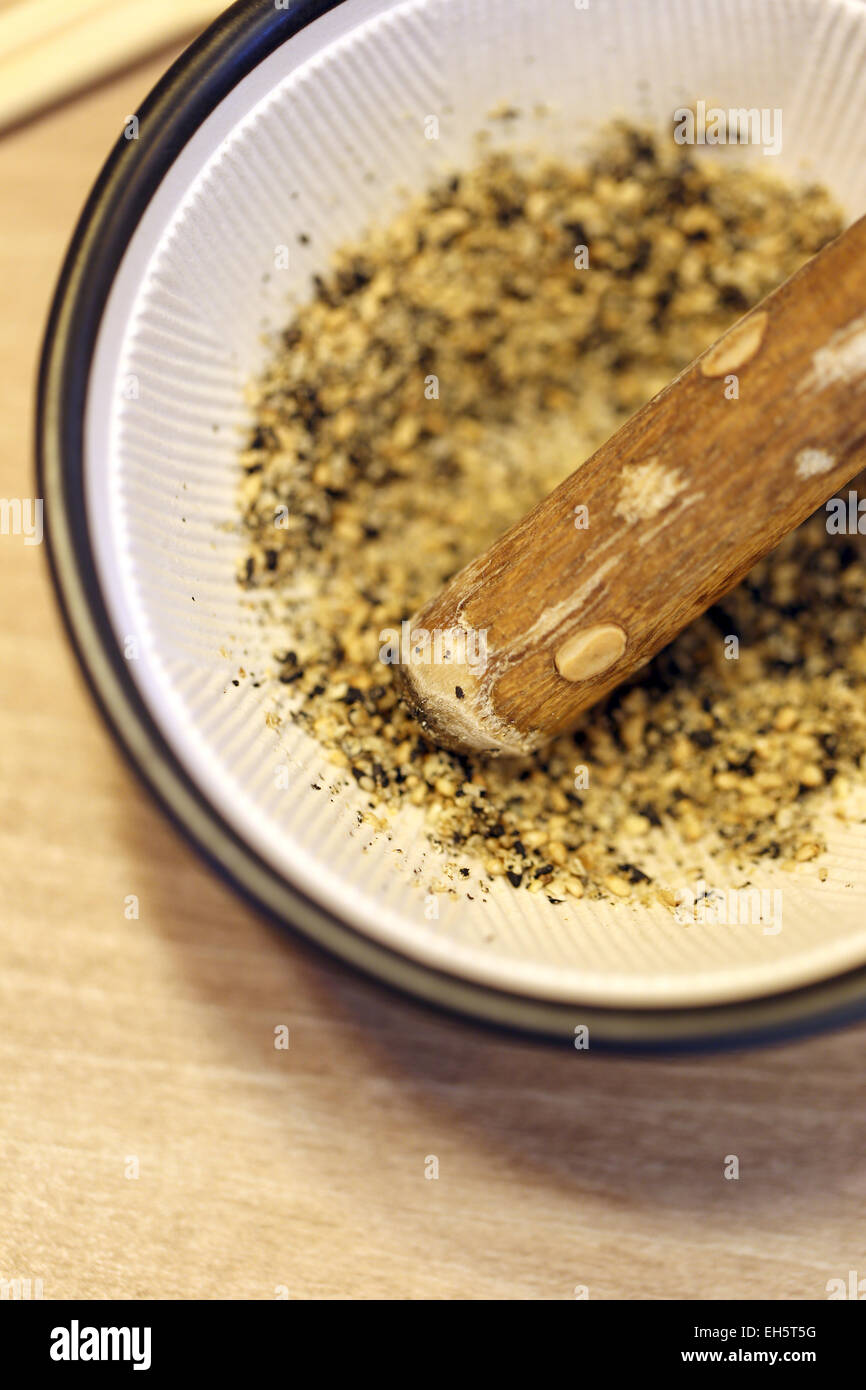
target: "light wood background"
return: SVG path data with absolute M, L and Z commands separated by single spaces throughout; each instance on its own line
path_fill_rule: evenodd
M 0 536 L 0 1278 L 42 1278 L 45 1297 L 273 1298 L 281 1286 L 294 1298 L 568 1299 L 584 1284 L 593 1298 L 823 1298 L 828 1278 L 866 1273 L 866 1027 L 770 1051 L 690 1060 L 616 1060 L 520 1042 L 433 1014 L 353 975 L 267 924 L 223 886 L 181 841 L 127 769 L 95 711 L 60 628 L 42 550 Z M 157 78 L 163 59 L 0 141 L 2 296 L 0 319 L 0 497 L 32 497 L 31 420 L 37 351 L 55 276 L 78 209 L 124 119 Z M 292 1030 L 290 1051 L 275 1051 L 272 1032 L 282 1022 Z M 739 1155 L 740 1180 L 723 1179 L 725 1155 Z M 124 898 L 140 898 L 140 920 L 125 920 Z M 426 1156 L 439 1157 L 439 1179 L 424 1180 Z

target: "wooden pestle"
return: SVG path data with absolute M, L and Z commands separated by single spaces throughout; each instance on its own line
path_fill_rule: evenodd
M 520 754 L 530 751 L 578 722 L 583 712 L 636 670 L 739 581 L 756 562 L 866 465 L 866 216 L 839 236 L 746 316 L 613 435 L 595 454 L 425 605 L 412 621 L 411 659 L 400 668 L 404 694 L 430 738 L 450 748 Z

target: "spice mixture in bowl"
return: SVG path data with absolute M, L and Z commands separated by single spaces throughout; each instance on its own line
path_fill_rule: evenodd
M 242 583 L 270 594 L 263 611 L 282 639 L 266 674 L 291 692 L 279 705 L 325 745 L 330 765 L 347 770 L 368 797 L 369 824 L 406 803 L 422 808 L 429 837 L 446 859 L 427 891 L 484 892 L 496 876 L 554 902 L 568 895 L 658 896 L 672 908 L 699 850 L 727 850 L 741 880 L 768 854 L 788 865 L 814 858 L 823 846 L 815 792 L 866 757 L 865 649 L 860 643 L 866 575 L 854 545 L 830 543 L 820 521 L 804 529 L 633 682 L 545 752 L 523 760 L 458 756 L 428 742 L 400 702 L 391 665 L 379 660 L 386 638 L 461 566 L 483 550 L 743 313 L 841 229 L 842 218 L 823 189 L 795 187 L 765 172 L 697 162 L 681 145 L 619 127 L 585 165 L 529 162 L 499 152 L 440 184 L 392 223 L 345 251 L 283 334 L 254 398 L 256 422 L 244 464 L 241 506 L 251 545 L 242 562 Z M 667 882 L 648 871 L 655 839 L 669 848 Z
M 77 644 L 120 734 L 179 820 L 236 882 L 276 914 L 372 974 L 467 1013 L 567 1038 L 587 1022 L 599 1044 L 739 1040 L 851 1015 L 866 997 L 866 663 L 863 538 L 819 513 L 569 736 L 527 759 L 463 758 L 429 743 L 401 704 L 383 648 L 422 602 L 565 476 L 739 316 L 866 208 L 866 99 L 856 79 L 866 53 L 866 8 L 843 1 L 750 5 L 674 3 L 595 6 L 351 0 L 270 16 L 253 4 L 215 30 L 140 118 L 151 162 L 118 152 L 74 253 L 46 356 L 43 464 L 54 564 Z M 783 137 L 773 148 L 676 144 L 673 113 L 700 102 L 781 112 Z M 730 64 L 720 33 L 747 35 Z

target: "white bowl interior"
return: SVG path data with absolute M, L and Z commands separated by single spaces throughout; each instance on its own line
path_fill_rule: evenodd
M 238 665 L 261 670 L 272 651 L 235 581 L 237 454 L 249 413 L 243 390 L 264 361 L 263 331 L 283 324 L 333 250 L 445 171 L 472 162 L 476 133 L 503 100 L 529 114 L 507 136 L 575 158 L 597 127 L 620 113 L 669 129 L 674 109 L 701 98 L 723 107 L 781 108 L 785 142 L 776 169 L 821 178 L 852 217 L 866 210 L 866 8 L 857 0 L 592 0 L 587 10 L 570 0 L 348 0 L 273 53 L 223 101 L 182 152 L 160 187 L 128 247 L 104 317 L 90 381 L 86 425 L 86 483 L 91 530 L 112 622 L 131 669 L 170 746 L 225 819 L 276 869 L 356 929 L 444 970 L 533 996 L 610 1004 L 691 1004 L 740 998 L 821 978 L 866 960 L 866 825 L 829 822 L 828 879 L 764 870 L 756 886 L 784 891 L 783 930 L 770 934 L 754 926 L 681 925 L 668 910 L 580 901 L 557 906 L 498 881 L 485 901 L 439 895 L 439 918 L 429 920 L 424 884 L 436 870 L 435 856 L 409 815 L 395 820 L 388 838 L 358 827 L 355 812 L 367 799 L 352 785 L 335 797 L 312 787 L 336 781 L 316 746 L 296 728 L 268 729 L 269 688 L 232 684 Z M 440 139 L 424 138 L 428 115 L 439 117 Z M 288 270 L 275 269 L 275 251 L 290 247 Z

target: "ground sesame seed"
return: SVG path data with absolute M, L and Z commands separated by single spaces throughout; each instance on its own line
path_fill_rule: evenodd
M 767 856 L 802 864 L 824 848 L 813 822 L 822 798 L 866 775 L 866 557 L 859 537 L 828 537 L 821 516 L 807 523 L 643 670 L 586 716 L 578 731 L 527 759 L 488 759 L 453 754 L 430 744 L 396 696 L 392 666 L 379 661 L 380 633 L 399 624 L 572 470 L 746 310 L 841 230 L 841 216 L 821 188 L 788 185 L 762 169 L 694 160 L 687 149 L 620 125 L 606 133 L 583 165 L 488 151 L 474 167 L 437 185 L 393 220 L 340 251 L 282 334 L 252 395 L 256 423 L 241 457 L 239 500 L 245 545 L 238 578 L 276 635 L 270 728 L 295 720 L 318 739 L 335 769 L 347 769 L 366 796 L 365 824 L 384 827 L 387 808 L 420 807 L 431 843 L 446 854 L 458 890 L 468 867 L 522 892 L 543 887 L 547 898 L 669 898 L 647 870 L 645 856 L 660 837 L 692 866 L 707 847 L 747 869 Z M 589 268 L 575 268 L 576 245 L 588 246 Z M 739 639 L 738 658 L 727 659 L 725 641 Z

